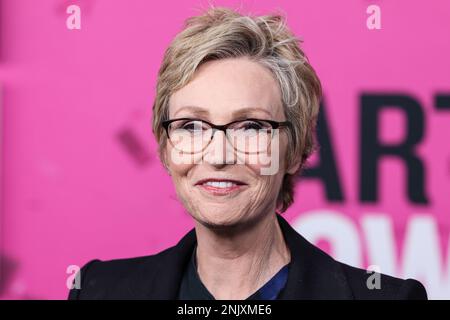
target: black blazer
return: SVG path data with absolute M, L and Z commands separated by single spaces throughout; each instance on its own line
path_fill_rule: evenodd
M 427 292 L 421 283 L 412 279 L 404 280 L 381 274 L 381 289 L 367 289 L 367 280 L 372 274 L 360 269 L 338 262 L 321 250 L 310 243 L 293 229 L 284 218 L 277 214 L 279 223 L 285 239 L 291 253 L 291 265 L 286 286 L 280 294 L 280 299 L 427 299 Z M 87 263 L 80 271 L 81 279 L 81 289 L 70 289 L 69 300 L 82 299 L 176 299 L 184 270 L 190 258 L 196 242 L 195 230 L 193 229 L 181 239 L 178 244 L 155 255 L 126 259 L 120 259 L 107 261 L 93 260 Z

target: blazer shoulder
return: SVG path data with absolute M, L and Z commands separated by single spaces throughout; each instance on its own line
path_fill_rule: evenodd
M 98 259 L 94 259 L 86 263 L 77 274 L 75 278 L 73 288 L 69 291 L 68 300 L 95 299 L 117 299 L 130 297 L 128 290 L 131 277 L 134 279 L 141 277 L 147 277 L 153 273 L 159 263 L 159 259 L 171 251 L 172 247 L 152 255 L 129 258 L 117 259 L 103 261 Z
M 384 274 L 353 267 L 343 263 L 339 262 L 347 278 L 355 299 L 405 300 L 427 300 L 427 293 L 425 287 L 418 281 L 414 279 L 402 279 Z

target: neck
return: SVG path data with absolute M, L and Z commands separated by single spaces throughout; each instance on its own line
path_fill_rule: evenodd
M 284 266 L 290 261 L 290 253 L 285 242 L 275 214 L 268 214 L 250 226 L 233 230 L 218 230 L 209 228 L 197 222 L 196 226 L 197 242 L 197 262 L 199 276 L 206 287 L 216 299 L 245 299 L 260 288 Z

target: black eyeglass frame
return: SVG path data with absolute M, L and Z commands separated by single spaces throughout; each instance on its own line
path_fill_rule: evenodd
M 291 127 L 291 121 L 284 121 L 280 122 L 272 120 L 252 118 L 237 120 L 231 122 L 223 125 L 216 125 L 212 123 L 205 120 L 194 118 L 178 118 L 162 121 L 162 125 L 165 130 L 168 137 L 170 139 L 169 131 L 169 127 L 171 123 L 182 120 L 191 121 L 200 121 L 205 123 L 209 125 L 213 130 L 211 137 L 212 140 L 216 131 L 222 131 L 226 134 L 228 127 L 235 123 L 247 121 L 266 122 L 271 125 L 272 130 L 284 127 Z

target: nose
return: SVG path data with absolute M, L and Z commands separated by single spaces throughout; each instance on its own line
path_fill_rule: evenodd
M 212 165 L 219 166 L 230 164 L 234 164 L 236 161 L 236 155 L 233 147 L 227 137 L 225 132 L 221 130 L 214 130 L 212 134 L 211 140 L 205 151 L 203 158 L 204 161 Z

